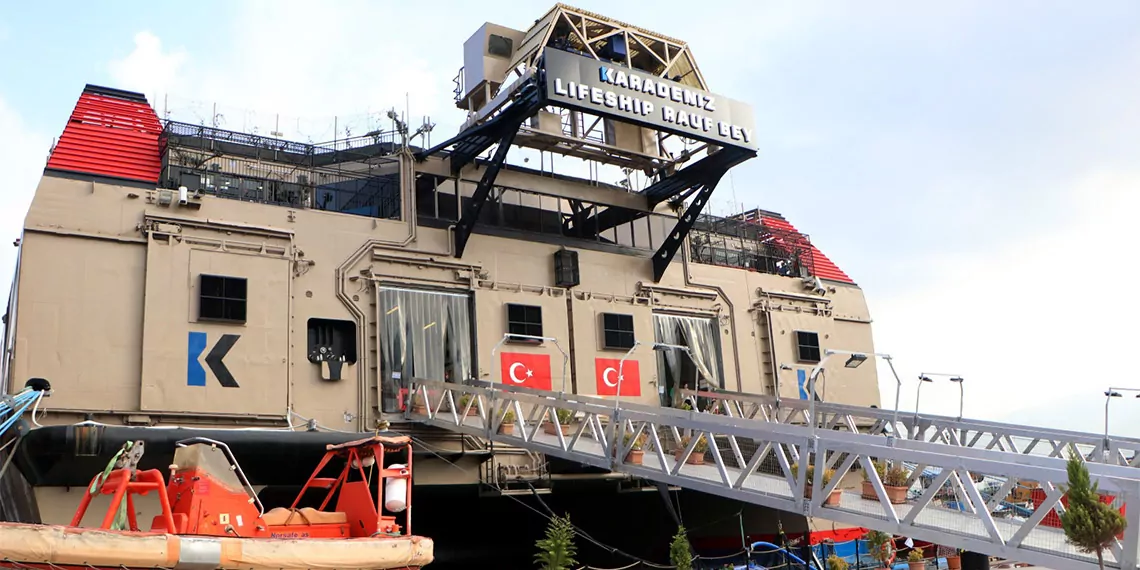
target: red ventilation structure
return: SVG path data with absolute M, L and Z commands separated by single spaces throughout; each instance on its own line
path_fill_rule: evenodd
M 156 113 L 142 94 L 97 86 L 87 85 L 47 163 L 47 169 L 153 183 L 157 184 L 161 169 L 159 140 L 162 128 Z
M 822 279 L 827 279 L 841 282 L 854 284 L 853 280 L 846 274 L 815 246 L 811 244 L 810 249 L 811 261 L 814 275 Z M 762 224 L 775 229 L 799 233 L 795 227 L 782 217 L 776 217 L 761 215 Z
M 854 281 L 817 248 L 805 239 L 801 245 L 809 247 L 810 259 L 804 261 L 809 265 L 812 275 L 820 278 L 844 283 L 855 284 Z M 789 222 L 780 215 L 760 210 L 753 210 L 742 214 L 738 218 L 748 222 L 759 222 L 763 225 L 774 230 L 783 235 L 803 235 Z

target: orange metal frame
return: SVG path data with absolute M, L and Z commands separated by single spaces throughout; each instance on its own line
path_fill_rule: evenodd
M 70 526 L 76 527 L 80 526 L 90 504 L 95 494 L 112 495 L 111 502 L 100 528 L 104 530 L 110 530 L 120 506 L 125 499 L 129 529 L 138 533 L 139 529 L 133 499 L 134 495 L 144 495 L 156 490 L 161 507 L 161 518 L 170 530 L 175 528 L 168 496 L 162 474 L 157 470 L 136 471 L 132 480 L 132 470 L 124 468 L 112 471 L 100 484 L 94 495 L 91 491 L 102 474 L 96 475 L 88 486 Z
M 324 511 L 336 491 L 340 489 L 336 511 L 345 512 L 348 518 L 352 537 L 369 537 L 381 533 L 401 532 L 395 521 L 396 517 L 383 515 L 384 483 L 390 479 L 406 479 L 404 521 L 403 534 L 411 535 L 412 503 L 412 451 L 410 443 L 386 444 L 373 439 L 329 449 L 292 504 L 291 509 L 295 509 L 309 489 L 328 489 L 318 510 Z M 383 468 L 386 446 L 388 451 L 396 452 L 405 451 L 408 459 L 405 470 Z M 375 457 L 375 465 L 380 466 L 375 475 L 379 477 L 377 497 L 372 496 L 371 479 L 365 471 L 364 462 L 370 457 Z M 318 477 L 332 459 L 337 457 L 344 459 L 345 465 L 336 478 Z M 354 470 L 359 474 L 359 480 L 348 482 L 349 475 Z

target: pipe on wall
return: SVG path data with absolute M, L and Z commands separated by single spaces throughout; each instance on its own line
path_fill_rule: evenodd
M 735 321 L 735 307 L 731 299 L 720 286 L 697 282 L 691 279 L 690 270 L 690 253 L 686 238 L 686 245 L 681 246 L 682 270 L 686 286 L 714 291 L 725 304 L 728 309 L 729 320 L 733 324 L 729 328 L 731 334 L 736 383 L 736 392 L 743 392 L 740 354 L 737 329 Z

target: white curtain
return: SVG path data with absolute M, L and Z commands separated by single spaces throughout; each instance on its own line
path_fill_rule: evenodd
M 723 388 L 719 332 L 714 318 L 689 317 L 654 314 L 655 339 L 658 343 L 688 346 L 697 371 L 710 385 Z M 689 358 L 677 350 L 665 350 L 661 353 L 664 364 L 670 371 L 675 382 L 680 382 L 681 358 Z
M 472 371 L 472 354 L 470 312 L 470 299 L 467 295 L 429 292 L 395 288 L 381 287 L 378 291 L 378 317 L 382 365 L 381 370 L 383 407 L 384 411 L 397 411 L 399 390 L 411 378 L 465 382 L 470 379 Z M 445 377 L 449 371 L 452 377 Z

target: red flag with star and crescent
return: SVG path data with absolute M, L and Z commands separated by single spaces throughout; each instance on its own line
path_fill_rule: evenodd
M 541 390 L 552 390 L 552 383 L 550 359 L 549 354 L 537 354 L 502 352 L 501 357 L 501 382 L 506 385 L 517 386 Z
M 597 392 L 598 396 L 619 396 L 619 369 L 621 378 L 620 385 L 620 396 L 627 397 L 639 397 L 641 393 L 640 387 L 639 363 L 635 360 L 626 360 L 623 365 L 619 359 L 596 358 L 595 365 Z

